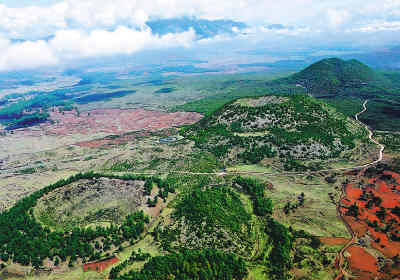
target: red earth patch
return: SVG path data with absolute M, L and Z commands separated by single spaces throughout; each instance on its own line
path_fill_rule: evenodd
M 118 134 L 118 135 L 134 131 L 157 131 L 161 129 L 175 127 L 192 124 L 198 121 L 203 117 L 200 114 L 191 112 L 180 112 L 170 113 L 158 111 L 153 111 L 142 109 L 97 109 L 88 112 L 84 112 L 79 114 L 75 111 L 58 112 L 57 110 L 50 112 L 49 122 L 44 123 L 37 126 L 19 129 L 15 131 L 22 134 L 28 134 L 33 136 L 50 135 L 62 136 L 73 135 L 94 135 L 102 133 L 112 135 Z
M 374 178 L 368 178 L 367 183 L 360 187 L 350 184 L 345 187 L 345 191 L 346 197 L 342 199 L 340 208 L 339 209 L 345 222 L 350 225 L 355 235 L 359 238 L 370 237 L 366 239 L 371 240 L 369 248 L 377 250 L 387 259 L 391 259 L 400 253 L 400 242 L 392 238 L 399 237 L 400 223 L 400 218 L 391 211 L 396 207 L 400 207 L 400 186 L 398 182 L 400 175 L 394 172 L 385 171 L 381 174 L 392 176 L 394 180 L 383 179 L 379 176 Z M 352 256 L 348 258 L 351 272 L 358 276 L 357 279 L 374 279 L 379 276 L 379 279 L 397 279 L 399 269 L 387 264 L 382 268 L 384 272 L 378 272 L 379 268 L 376 259 L 360 246 L 353 245 L 347 251 Z M 349 213 L 354 214 L 354 212 L 348 212 L 351 206 L 354 210 L 353 204 L 357 206 L 358 212 L 357 218 L 345 214 Z
M 88 112 L 81 113 L 78 115 L 75 111 L 71 111 L 62 113 L 56 111 L 50 113 L 50 120 L 54 123 L 41 125 L 48 134 L 62 135 L 75 134 L 93 134 L 100 133 L 119 134 L 131 131 L 147 130 L 154 131 L 164 128 L 192 124 L 200 120 L 203 116 L 197 113 L 183 112 L 169 113 L 165 112 L 140 109 L 98 109 Z
M 319 238 L 322 243 L 326 245 L 332 246 L 339 245 L 346 245 L 350 240 L 346 238 L 340 237 L 321 237 Z
M 352 271 L 366 272 L 374 274 L 377 274 L 378 270 L 378 265 L 376 259 L 371 255 L 363 248 L 358 246 L 352 246 L 346 251 L 350 254 L 349 261 L 350 267 Z
M 111 258 L 110 258 L 98 261 L 97 262 L 87 263 L 83 265 L 83 270 L 86 272 L 90 270 L 100 272 L 106 269 L 110 266 L 120 261 L 119 260 L 117 257 L 113 257 Z

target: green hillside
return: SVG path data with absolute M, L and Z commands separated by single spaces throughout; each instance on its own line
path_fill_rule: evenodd
M 354 59 L 346 61 L 338 58 L 331 58 L 322 60 L 311 65 L 300 72 L 295 74 L 283 80 L 290 83 L 295 83 L 304 87 L 311 93 L 316 96 L 327 95 L 339 95 L 343 94 L 350 95 L 370 95 L 379 94 L 390 89 L 392 85 L 391 81 L 382 75 L 376 72 L 366 65 Z
M 356 140 L 365 137 L 365 130 L 354 123 L 333 108 L 311 97 L 304 95 L 285 95 L 283 96 L 265 96 L 257 98 L 249 98 L 239 99 L 224 106 L 213 114 L 192 127 L 184 131 L 185 136 L 195 141 L 197 147 L 210 151 L 219 158 L 232 163 L 246 163 L 255 164 L 267 158 L 276 158 L 280 160 L 286 170 L 293 170 L 305 169 L 296 163 L 296 160 L 305 160 L 337 158 L 347 151 L 351 151 L 356 146 Z

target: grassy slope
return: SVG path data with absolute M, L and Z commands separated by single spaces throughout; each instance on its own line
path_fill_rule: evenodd
M 332 108 L 310 97 L 299 95 L 285 96 L 279 98 L 272 96 L 250 99 L 240 99 L 235 102 L 225 105 L 199 123 L 186 130 L 184 134 L 195 141 L 197 146 L 203 149 L 207 149 L 218 157 L 229 162 L 257 163 L 266 158 L 280 157 L 282 162 L 287 162 L 294 159 L 318 159 L 337 158 L 343 151 L 352 149 L 356 146 L 354 140 L 365 138 L 365 132 L 362 128 L 347 120 L 345 116 L 337 112 Z M 245 102 L 262 102 L 258 100 L 268 100 L 258 107 L 246 106 Z M 339 138 L 340 144 L 333 145 Z M 283 100 L 276 103 L 272 100 Z M 290 171 L 291 167 L 284 167 Z

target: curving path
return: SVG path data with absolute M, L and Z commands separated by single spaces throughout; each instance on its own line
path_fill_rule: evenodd
M 350 225 L 346 222 L 342 215 L 340 211 L 340 201 L 345 198 L 345 187 L 347 186 L 342 186 L 341 196 L 337 205 L 337 210 L 338 216 L 342 221 L 351 235 L 352 237 L 350 241 L 342 248 L 338 254 L 338 262 L 339 274 L 335 280 L 341 280 L 344 276 L 346 279 L 351 277 L 352 276 L 343 269 L 344 262 L 345 256 L 344 258 L 344 253 L 352 246 L 356 243 L 357 237 Z M 367 107 L 368 99 L 363 104 L 363 110 L 355 115 L 355 119 L 362 125 L 364 126 L 369 133 L 369 139 L 374 143 L 380 147 L 378 159 L 368 164 L 363 166 L 363 168 L 373 165 L 382 161 L 383 159 L 383 152 L 385 147 L 373 138 L 373 133 L 366 124 L 362 123 L 359 119 L 359 115 L 360 115 L 367 111 Z
M 380 147 L 379 154 L 379 158 L 375 161 L 367 165 L 367 166 L 372 165 L 378 163 L 383 160 L 383 154 L 385 147 L 385 146 L 377 141 L 373 138 L 373 133 L 366 124 L 362 123 L 359 119 L 359 115 L 360 115 L 367 111 L 367 109 L 366 105 L 368 102 L 368 100 L 366 100 L 363 104 L 363 110 L 355 115 L 355 119 L 362 125 L 364 126 L 369 133 L 369 137 L 370 141 L 371 141 Z

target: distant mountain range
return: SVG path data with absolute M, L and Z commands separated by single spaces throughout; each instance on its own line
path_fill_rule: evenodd
M 153 34 L 164 35 L 170 33 L 176 33 L 188 31 L 191 27 L 195 31 L 197 35 L 200 39 L 205 38 L 210 38 L 220 34 L 232 34 L 243 29 L 247 27 L 247 25 L 243 23 L 230 20 L 211 20 L 199 19 L 195 18 L 183 17 L 184 18 L 163 19 L 151 20 L 146 23 L 152 30 Z

